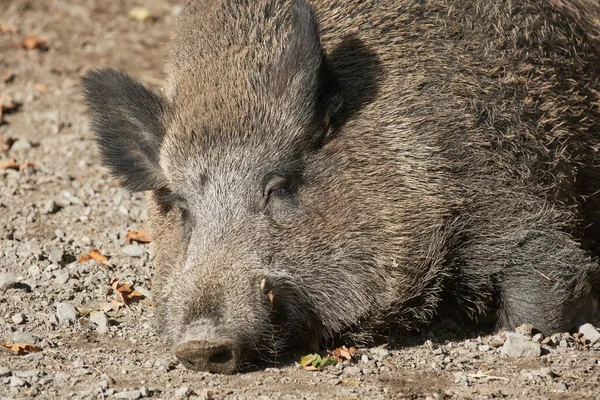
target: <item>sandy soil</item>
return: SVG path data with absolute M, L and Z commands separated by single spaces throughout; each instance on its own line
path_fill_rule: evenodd
M 548 338 L 508 333 L 498 334 L 461 328 L 449 320 L 427 330 L 373 349 L 358 349 L 354 359 L 317 372 L 304 371 L 296 362 L 299 355 L 288 355 L 278 365 L 250 367 L 232 377 L 187 371 L 174 360 L 166 344 L 159 340 L 152 330 L 153 307 L 147 300 L 99 313 L 101 305 L 116 297 L 110 283 L 129 284 L 142 294 L 150 297 L 152 247 L 147 244 L 130 244 L 125 238 L 128 231 L 145 227 L 143 196 L 128 194 L 99 166 L 83 102 L 79 78 L 88 68 L 111 66 L 127 72 L 149 85 L 161 85 L 165 44 L 178 13 L 177 1 L 145 0 L 142 5 L 130 0 L 0 0 L 0 95 L 4 95 L 5 110 L 0 128 L 0 163 L 14 159 L 21 170 L 0 168 L 0 342 L 36 345 L 41 351 L 21 355 L 3 346 L 0 351 L 0 398 L 78 399 L 134 398 L 330 399 L 447 398 L 600 399 L 600 342 L 593 344 L 584 337 L 567 333 Z M 128 17 L 129 11 L 138 4 L 148 8 L 154 18 L 141 22 Z M 78 258 L 96 248 L 111 259 L 106 262 L 77 262 Z M 36 35 L 47 43 L 32 51 L 21 46 L 27 35 Z M 521 351 L 530 354 L 524 358 L 506 355 Z M 28 44 L 35 45 L 36 39 L 29 37 Z

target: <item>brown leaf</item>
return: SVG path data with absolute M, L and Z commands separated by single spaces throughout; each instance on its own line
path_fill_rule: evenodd
M 19 29 L 13 25 L 9 23 L 5 22 L 0 22 L 0 33 L 4 34 L 13 33 L 18 33 L 19 31 Z
M 148 243 L 152 241 L 148 232 L 145 228 L 141 228 L 140 230 L 136 231 L 132 230 L 127 233 L 126 238 L 129 242 L 133 242 L 133 241 L 141 243 Z
M 346 346 L 342 346 L 342 347 L 336 349 L 332 351 L 328 351 L 328 353 L 334 357 L 336 357 L 339 361 L 343 361 L 343 359 L 350 360 L 351 360 L 356 350 L 354 347 L 347 348 Z
M 23 355 L 42 351 L 42 348 L 36 346 L 32 344 L 22 343 L 11 343 L 10 341 L 6 341 L 1 344 L 1 346 L 19 355 Z
M 106 256 L 102 255 L 98 250 L 99 249 L 94 249 L 88 254 L 84 254 L 78 258 L 78 262 L 80 263 L 84 263 L 89 261 L 92 260 L 96 261 L 100 263 L 104 263 L 110 259 Z
M 19 166 L 19 171 L 21 171 L 21 172 L 29 168 L 30 168 L 33 170 L 35 169 L 36 165 L 33 161 L 27 160 L 27 161 Z
M 38 36 L 34 34 L 29 34 L 31 35 L 27 35 L 22 44 L 23 47 L 28 50 L 42 49 L 46 49 L 47 47 L 47 39 L 42 37 L 38 37 Z
M 116 312 L 120 308 L 125 306 L 125 304 L 115 299 L 112 299 L 110 303 L 101 303 L 99 304 L 99 308 L 100 310 L 105 312 L 112 311 Z
M 19 170 L 20 166 L 17 163 L 15 159 L 7 159 L 9 160 L 0 161 L 0 170 L 6 170 L 8 169 Z
M 120 300 L 125 304 L 141 301 L 141 300 L 145 299 L 145 296 L 139 292 L 135 290 L 128 284 L 120 284 L 116 278 L 112 283 L 112 287 L 115 292 Z

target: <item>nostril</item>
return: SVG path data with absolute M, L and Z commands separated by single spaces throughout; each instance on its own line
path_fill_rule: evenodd
M 222 363 L 226 363 L 232 360 L 234 357 L 232 350 L 226 349 L 228 350 L 221 350 L 209 357 L 209 362 L 212 363 L 218 364 Z
M 238 369 L 240 362 L 240 350 L 233 340 L 218 340 L 216 341 L 188 341 L 180 344 L 173 349 L 174 354 L 184 366 L 190 369 L 225 374 L 229 374 L 233 373 Z

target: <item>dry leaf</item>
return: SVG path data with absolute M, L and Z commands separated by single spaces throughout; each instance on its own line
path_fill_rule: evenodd
M 332 356 L 336 358 L 340 361 L 343 361 L 343 359 L 347 360 L 351 360 L 356 350 L 354 347 L 347 348 L 346 346 L 342 346 L 342 347 L 336 349 L 332 351 L 328 351 L 328 353 Z
M 138 21 L 142 22 L 152 18 L 151 12 L 148 8 L 140 7 L 134 7 L 129 13 L 129 17 Z
M 22 44 L 22 48 L 23 47 L 28 50 L 42 49 L 46 49 L 47 47 L 47 39 L 42 37 L 38 37 L 38 36 L 34 34 L 29 34 L 31 35 L 27 35 Z
M 145 228 L 141 228 L 140 230 L 136 231 L 132 230 L 127 233 L 126 238 L 129 242 L 133 242 L 133 241 L 141 243 L 148 243 L 152 241 L 148 232 Z
M 99 305 L 99 309 L 105 312 L 112 311 L 117 312 L 120 308 L 125 306 L 125 304 L 115 299 L 112 299 L 110 303 L 100 303 Z
M 19 166 L 19 170 L 20 172 L 24 171 L 29 168 L 33 169 L 31 170 L 35 169 L 36 164 L 32 161 L 28 160 L 27 161 Z
M 7 341 L 3 343 L 2 342 L 1 346 L 19 355 L 23 355 L 42 351 L 42 349 L 32 344 L 22 343 L 12 343 L 9 341 Z
M 93 260 L 98 262 L 103 263 L 109 260 L 110 259 L 106 256 L 102 255 L 98 250 L 99 249 L 94 249 L 88 254 L 84 254 L 78 258 L 78 262 L 80 263 L 84 263 Z
M 9 160 L 0 161 L 0 170 L 6 170 L 8 169 L 19 170 L 20 166 L 17 163 L 15 159 L 7 159 Z
M 118 297 L 123 303 L 127 304 L 140 301 L 146 298 L 145 296 L 139 292 L 135 290 L 128 284 L 119 284 L 118 280 L 115 279 L 112 284 L 112 287 Z
M 13 25 L 9 24 L 11 23 L 4 22 L 0 22 L 0 33 L 4 34 L 13 33 L 18 33 L 19 31 L 19 29 Z
M 40 84 L 35 84 L 33 89 L 41 93 L 46 93 L 48 92 L 48 88 L 44 85 Z

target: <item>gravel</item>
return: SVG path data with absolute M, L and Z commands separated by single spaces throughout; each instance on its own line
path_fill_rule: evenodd
M 130 19 L 127 14 L 138 2 L 130 0 L 115 2 L 51 0 L 10 0 L 0 6 L 0 23 L 15 24 L 21 32 L 0 35 L 0 76 L 9 68 L 16 76 L 7 84 L 0 78 L 0 95 L 7 92 L 22 106 L 4 117 L 0 132 L 3 143 L 16 140 L 9 151 L 0 151 L 0 159 L 32 160 L 37 165 L 24 171 L 0 170 L 0 342 L 36 344 L 42 351 L 20 355 L 7 349 L 0 350 L 0 399 L 67 399 L 78 400 L 122 398 L 246 399 L 455 399 L 521 398 L 526 399 L 597 398 L 600 385 L 600 342 L 597 338 L 598 315 L 575 334 L 559 333 L 546 337 L 525 325 L 517 332 L 493 332 L 450 320 L 441 321 L 418 332 L 398 335 L 377 348 L 358 347 L 354 359 L 317 371 L 306 371 L 295 363 L 307 352 L 294 348 L 287 354 L 277 354 L 277 363 L 246 364 L 240 374 L 224 376 L 187 370 L 175 361 L 168 344 L 154 331 L 155 309 L 150 301 L 111 307 L 111 301 L 117 299 L 111 285 L 114 279 L 130 285 L 151 299 L 152 245 L 126 242 L 127 231 L 145 228 L 144 194 L 125 192 L 100 164 L 81 94 L 80 76 L 90 68 L 113 65 L 152 86 L 163 75 L 162 54 L 175 21 L 174 10 L 180 0 L 148 0 L 143 3 L 157 17 L 142 23 Z M 28 51 L 16 45 L 31 32 L 48 38 L 48 51 Z M 77 259 L 97 248 L 109 261 L 78 263 Z M 36 84 L 46 85 L 47 94 L 33 89 Z M 263 358 L 274 356 L 265 351 Z

